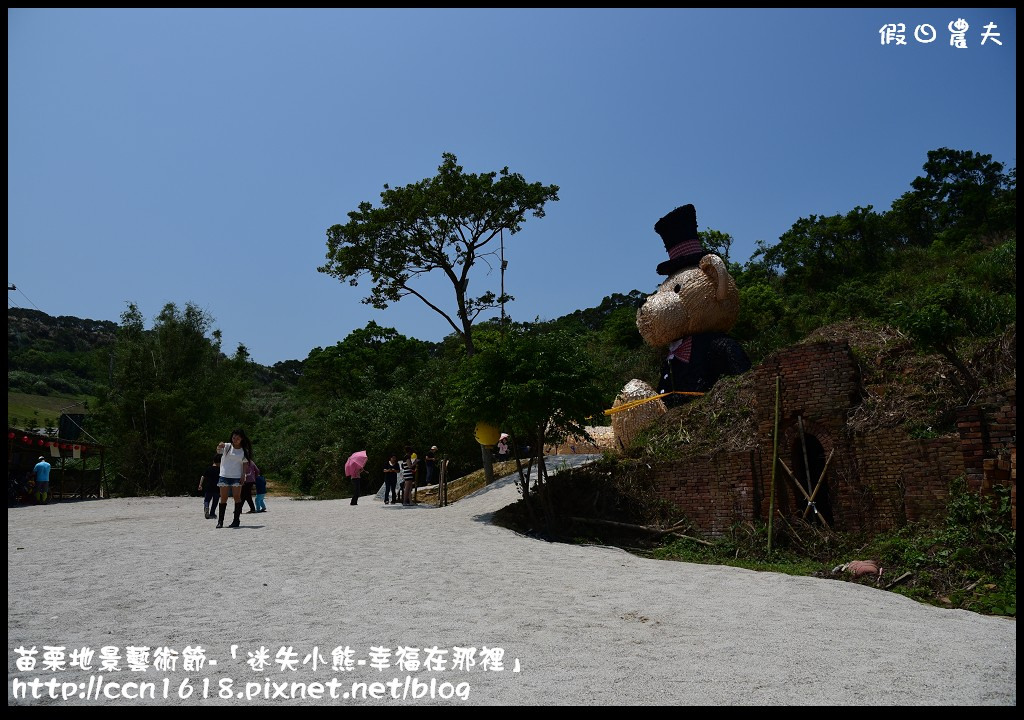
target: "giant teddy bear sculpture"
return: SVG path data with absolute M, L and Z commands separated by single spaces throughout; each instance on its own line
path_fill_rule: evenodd
M 695 207 L 685 204 L 662 217 L 653 227 L 663 240 L 669 259 L 659 264 L 656 272 L 667 277 L 637 311 L 637 327 L 644 341 L 652 347 L 666 349 L 657 390 L 641 380 L 631 380 L 618 395 L 612 410 L 612 427 L 617 443 L 624 449 L 629 447 L 637 433 L 666 412 L 669 407 L 687 402 L 708 391 L 721 376 L 741 374 L 751 368 L 750 360 L 740 345 L 726 334 L 735 326 L 739 311 L 739 292 L 722 259 L 704 250 L 698 235 Z M 616 408 L 629 405 L 621 411 Z

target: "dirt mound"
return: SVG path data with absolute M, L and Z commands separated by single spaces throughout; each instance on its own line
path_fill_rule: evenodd
M 852 320 L 821 327 L 808 335 L 800 344 L 828 341 L 848 343 L 858 367 L 861 401 L 850 408 L 848 428 L 856 433 L 889 428 L 901 430 L 915 437 L 935 437 L 955 432 L 956 408 L 966 403 L 962 379 L 949 361 L 939 354 L 921 352 L 908 337 L 895 328 L 862 320 Z M 740 376 L 723 378 L 700 400 L 672 409 L 646 432 L 643 453 L 666 459 L 744 450 L 757 446 L 757 430 L 753 409 L 758 380 L 755 371 Z M 1015 382 L 1016 350 L 1015 325 L 1011 325 L 1000 337 L 977 346 L 968 356 L 968 367 L 984 388 Z

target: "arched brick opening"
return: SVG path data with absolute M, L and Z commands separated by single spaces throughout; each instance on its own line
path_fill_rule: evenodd
M 807 495 L 811 495 L 821 476 L 828 458 L 835 446 L 827 429 L 815 421 L 797 417 L 782 431 L 779 446 L 780 457 L 793 473 Z M 802 517 L 808 506 L 805 496 L 794 487 L 793 481 L 781 466 L 778 470 L 781 481 L 777 486 L 777 502 L 779 510 L 788 517 Z M 814 508 L 820 513 L 830 527 L 834 525 L 835 484 L 827 472 L 814 499 L 814 506 L 804 519 L 815 523 Z M 804 460 L 804 443 L 807 447 L 807 461 Z

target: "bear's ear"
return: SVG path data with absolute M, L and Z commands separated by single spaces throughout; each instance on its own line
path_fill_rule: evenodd
M 699 269 L 716 285 L 716 296 L 717 300 L 721 301 L 725 300 L 728 294 L 728 283 L 729 275 L 724 263 L 719 256 L 712 254 L 707 254 L 702 257 L 699 263 Z

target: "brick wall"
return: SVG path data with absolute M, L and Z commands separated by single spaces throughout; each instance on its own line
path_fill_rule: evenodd
M 715 536 L 726 533 L 733 524 L 756 517 L 756 509 L 760 501 L 757 492 L 761 486 L 760 479 L 755 477 L 760 464 L 757 450 L 734 453 L 722 453 L 714 456 L 659 464 L 653 470 L 655 493 L 660 498 L 674 503 L 698 531 L 706 535 Z
M 802 516 L 807 506 L 806 496 L 813 493 L 822 518 L 836 531 L 877 532 L 944 515 L 951 481 L 967 472 L 969 487 L 987 493 L 994 484 L 1010 485 L 1015 528 L 1016 467 L 1015 458 L 1015 386 L 991 392 L 976 404 L 961 409 L 958 416 L 959 435 L 918 441 L 895 429 L 854 435 L 845 423 L 850 410 L 860 401 L 857 366 L 846 342 L 823 342 L 792 347 L 766 359 L 750 376 L 756 390 L 757 448 L 745 451 L 664 463 L 654 467 L 656 491 L 661 498 L 673 502 L 701 533 L 710 536 L 724 535 L 737 521 L 766 521 L 771 511 L 772 462 L 776 415 L 776 377 L 779 383 L 778 456 L 775 479 L 775 511 L 787 517 Z
M 978 398 L 975 404 L 958 409 L 957 422 L 968 488 L 986 494 L 991 494 L 995 485 L 1009 486 L 1012 509 L 1012 525 L 1016 528 L 1016 398 L 1015 385 L 989 391 Z
M 873 432 L 855 437 L 856 472 L 851 474 L 846 487 L 849 502 L 843 506 L 844 514 L 849 516 L 847 526 L 850 530 L 876 532 L 903 526 L 908 523 L 944 515 L 950 483 L 964 472 L 959 440 L 955 437 L 918 440 L 890 431 Z

